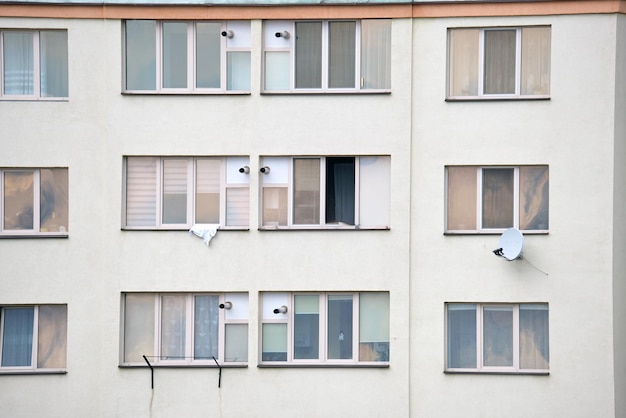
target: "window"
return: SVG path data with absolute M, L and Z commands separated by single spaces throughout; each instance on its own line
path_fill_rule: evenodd
M 515 227 L 526 232 L 548 232 L 548 203 L 549 183 L 548 166 L 538 165 L 536 166 L 498 167 L 455 166 L 447 167 L 447 221 L 446 232 L 499 232 L 511 227 Z
M 68 235 L 68 168 L 39 168 L 37 169 L 0 169 L 0 211 L 2 222 L 0 230 L 0 235 L 21 236 L 29 235 L 50 236 Z
M 217 224 L 226 228 L 247 228 L 249 221 L 249 176 L 246 171 L 250 160 L 246 157 L 125 157 L 126 179 L 125 227 L 129 229 L 188 229 L 194 224 Z
M 124 91 L 131 93 L 147 92 L 156 93 L 204 93 L 249 92 L 251 79 L 250 66 L 250 21 L 236 21 L 221 22 L 203 21 L 193 22 L 177 21 L 129 20 L 125 22 L 125 82 Z
M 66 367 L 67 337 L 67 305 L 37 305 L 35 306 L 0 306 L 0 373 L 63 371 Z
M 534 304 L 492 304 L 448 303 L 446 307 L 447 343 L 446 371 L 513 372 L 547 373 L 549 368 L 548 321 L 549 314 L 548 305 L 544 303 Z
M 247 363 L 248 347 L 248 295 L 244 293 L 127 293 L 122 295 L 123 301 L 123 338 L 122 365 L 145 364 L 144 355 L 152 364 L 163 365 L 215 365 L 216 360 L 220 363 L 243 364 Z
M 360 364 L 364 363 L 385 364 L 389 361 L 389 292 L 335 293 L 299 293 L 267 292 L 262 294 L 262 330 L 261 357 L 263 363 L 278 364 Z
M 261 179 L 262 187 L 262 224 L 264 228 L 317 228 L 384 229 L 389 227 L 390 183 L 390 156 L 363 156 L 351 157 L 338 156 L 336 157 L 262 157 L 262 170 L 267 169 Z
M 39 31 L 17 30 L 0 30 L 0 98 L 14 100 L 25 99 L 32 100 L 41 99 L 68 98 L 68 51 L 67 30 L 43 30 Z
M 332 21 L 264 21 L 264 56 L 265 68 L 264 91 L 271 92 L 306 92 L 333 91 L 337 92 L 390 90 L 391 23 L 390 19 L 370 19 L 372 20 Z
M 449 46 L 448 69 L 449 73 L 447 98 L 456 99 L 479 98 L 548 98 L 550 90 L 551 27 L 524 27 L 522 28 L 490 28 L 480 29 L 474 28 L 448 29 Z

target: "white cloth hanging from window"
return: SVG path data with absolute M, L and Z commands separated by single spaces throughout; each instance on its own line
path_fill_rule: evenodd
M 192 226 L 189 232 L 199 237 L 203 238 L 205 245 L 209 246 L 211 240 L 216 234 L 219 228 L 219 224 L 196 224 Z

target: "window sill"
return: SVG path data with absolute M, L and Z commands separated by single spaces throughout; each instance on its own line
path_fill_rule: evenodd
M 260 95 L 359 95 L 361 94 L 370 95 L 391 94 L 391 90 L 387 89 L 365 90 L 366 89 L 361 90 L 349 89 L 351 90 L 343 89 L 330 90 L 318 89 L 304 89 L 300 90 L 268 91 L 262 91 Z
M 469 231 L 444 231 L 444 236 L 467 235 L 501 235 L 506 229 L 501 230 Z M 549 235 L 549 230 L 519 230 L 524 235 Z
M 444 370 L 444 374 L 460 374 L 483 375 L 524 375 L 545 376 L 549 376 L 551 372 L 543 370 L 534 371 L 530 370 L 516 371 L 497 371 L 491 370 L 487 371 L 475 370 Z
M 161 368 L 165 369 L 170 368 L 194 369 L 192 368 L 204 369 L 211 368 L 215 369 L 222 368 L 247 368 L 249 364 L 240 363 L 232 364 L 224 363 L 220 363 L 219 367 L 214 363 L 212 364 L 151 364 L 151 368 Z M 141 364 L 122 364 L 118 365 L 118 368 L 123 369 L 147 369 L 149 368 L 146 363 Z
M 549 95 L 539 95 L 517 96 L 508 96 L 502 95 L 504 96 L 452 96 L 446 97 L 445 102 L 462 102 L 491 101 L 519 101 L 538 100 L 543 101 L 552 99 Z
M 256 366 L 259 368 L 389 368 L 390 366 L 388 362 L 372 363 L 291 363 L 283 362 L 281 363 L 260 363 Z
M 0 376 L 7 375 L 62 375 L 67 374 L 67 371 L 62 369 L 48 369 L 50 370 L 42 369 L 25 369 L 3 370 L 0 369 Z
M 154 231 L 152 232 L 161 231 L 182 231 L 191 232 L 189 231 L 193 226 L 183 227 L 124 227 L 120 227 L 122 231 Z M 221 225 L 217 232 L 228 231 L 250 231 L 249 227 L 242 227 L 224 226 L 223 228 Z
M 242 95 L 246 96 L 251 95 L 251 91 L 122 91 L 120 94 L 130 96 L 212 96 L 235 95 Z
M 25 102 L 69 102 L 69 98 L 65 97 L 61 98 L 51 97 L 41 97 L 27 96 L 23 97 L 17 96 L 0 96 L 0 102 L 12 102 L 16 101 Z
M 371 226 L 363 227 L 365 226 L 343 225 L 323 225 L 325 226 L 313 225 L 309 226 L 305 225 L 299 225 L 297 226 L 261 226 L 257 229 L 260 231 L 304 231 L 302 230 L 311 231 L 332 231 L 336 230 L 347 231 L 372 230 L 389 230 L 392 229 L 388 226 Z
M 70 234 L 51 233 L 41 234 L 43 233 L 33 234 L 24 234 L 4 233 L 0 233 L 0 239 L 29 239 L 62 238 L 68 238 Z

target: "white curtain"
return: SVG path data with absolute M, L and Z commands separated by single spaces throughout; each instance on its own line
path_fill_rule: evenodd
M 182 360 L 185 356 L 186 328 L 186 297 L 183 295 L 167 295 L 162 297 L 161 304 L 161 359 Z
M 34 63 L 33 40 L 33 33 L 13 32 L 3 32 L 3 39 L 4 95 L 34 95 Z
M 521 95 L 548 95 L 550 91 L 550 78 L 551 28 L 547 27 L 522 28 L 522 58 L 521 81 Z
M 361 21 L 361 65 L 362 89 L 389 89 L 391 86 L 391 20 L 387 19 L 369 19 Z
M 478 60 L 479 38 L 479 29 L 454 29 L 449 31 L 449 72 L 450 76 L 449 85 L 449 96 L 478 96 L 478 73 L 479 67 Z
M 322 22 L 296 22 L 295 52 L 295 88 L 321 88 L 322 74 L 322 69 L 321 65 L 322 59 Z
M 216 295 L 200 295 L 195 296 L 194 313 L 194 359 L 211 359 L 211 357 L 218 357 L 219 306 L 219 297 Z
M 352 21 L 346 22 L 329 22 L 329 42 L 328 60 L 329 64 L 328 79 L 329 88 L 355 88 L 355 53 L 356 47 L 355 43 L 356 39 L 356 22 Z
M 249 91 L 251 87 L 251 59 L 249 51 L 240 51 L 236 52 L 227 52 L 227 90 L 232 91 Z

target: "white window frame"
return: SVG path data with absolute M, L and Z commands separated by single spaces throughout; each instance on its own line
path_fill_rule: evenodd
M 448 216 L 448 201 L 450 198 L 448 186 L 448 168 L 459 167 L 464 166 L 446 166 L 446 191 L 445 220 L 446 226 L 445 231 L 447 234 L 464 233 L 474 233 L 478 234 L 483 233 L 491 234 L 504 232 L 507 228 L 482 228 L 483 216 L 483 171 L 486 169 L 513 169 L 513 223 L 512 227 L 519 229 L 519 225 L 520 215 L 519 211 L 520 193 L 520 167 L 526 166 L 469 166 L 476 168 L 476 226 L 476 230 L 459 230 L 449 229 L 447 224 Z M 541 229 L 537 230 L 523 229 L 524 234 L 544 234 L 549 232 L 549 229 Z M 547 165 L 536 165 L 539 166 L 549 168 Z
M 157 229 L 174 230 L 190 229 L 195 223 L 196 213 L 196 160 L 220 160 L 220 223 L 220 229 L 249 230 L 249 220 L 250 212 L 248 208 L 248 221 L 246 226 L 234 226 L 226 225 L 227 219 L 227 189 L 246 188 L 250 194 L 249 173 L 240 173 L 247 178 L 245 182 L 227 182 L 228 172 L 236 168 L 233 164 L 240 161 L 241 169 L 249 165 L 249 157 L 219 157 L 215 156 L 169 157 L 151 156 L 146 158 L 153 158 L 157 160 L 156 167 L 157 171 L 155 180 L 156 184 L 156 216 L 154 225 L 146 226 L 129 226 L 126 219 L 128 190 L 127 189 L 127 164 L 128 158 L 141 158 L 145 156 L 124 156 L 123 207 L 123 229 L 130 230 L 153 230 Z M 187 204 L 186 223 L 163 223 L 163 189 L 164 185 L 163 166 L 165 160 L 187 160 Z
M 446 100 L 455 101 L 469 100 L 510 99 L 549 99 L 551 94 L 523 95 L 521 93 L 522 47 L 522 29 L 526 27 L 534 27 L 532 26 L 520 26 L 518 27 L 502 27 L 466 28 L 449 28 L 447 33 L 460 29 L 476 29 L 479 31 L 478 48 L 478 72 L 477 76 L 478 92 L 477 96 L 458 96 L 452 95 L 451 88 L 451 36 L 448 34 L 447 81 L 447 87 Z M 515 30 L 516 34 L 515 67 L 515 93 L 491 94 L 484 93 L 484 82 L 485 36 L 485 32 L 494 31 L 509 31 Z M 539 27 L 550 27 L 541 25 Z
M 266 156 L 261 158 L 261 167 L 264 167 L 265 159 L 278 158 L 288 158 L 288 181 L 285 183 L 264 183 L 264 175 L 261 174 L 260 184 L 261 188 L 259 229 L 265 230 L 286 229 L 362 229 L 366 230 L 379 229 L 390 229 L 389 225 L 382 224 L 374 225 L 362 225 L 360 217 L 361 209 L 360 182 L 360 158 L 369 156 L 358 156 L 353 155 L 347 156 L 327 156 L 304 156 L 272 157 Z M 339 222 L 337 223 L 327 223 L 325 210 L 326 206 L 326 158 L 344 157 L 354 158 L 355 172 L 354 210 L 354 225 L 350 225 Z M 294 191 L 295 187 L 294 182 L 294 161 L 300 159 L 314 159 L 320 161 L 320 180 L 319 224 L 299 224 L 294 222 Z M 287 225 L 263 225 L 263 195 L 265 187 L 270 188 L 282 187 L 287 188 Z M 389 207 L 390 202 L 384 203 Z M 390 184 L 387 192 L 390 193 Z M 381 155 L 379 157 L 390 157 Z
M 250 42 L 247 46 L 231 46 L 227 36 L 220 36 L 220 88 L 196 88 L 196 28 L 198 23 L 221 23 L 221 33 L 235 32 L 229 28 L 233 25 L 242 21 L 202 21 L 191 20 L 181 21 L 148 19 L 156 22 L 156 85 L 154 90 L 141 90 L 127 89 L 126 74 L 126 30 L 123 31 L 123 76 L 122 91 L 126 94 L 250 94 L 250 90 L 227 90 L 227 60 L 228 52 L 251 52 Z M 187 88 L 169 88 L 163 87 L 163 23 L 187 23 Z M 250 37 L 250 22 L 248 21 L 248 30 L 246 36 Z M 124 30 L 128 21 L 133 19 L 129 19 L 124 21 Z
M 218 296 L 220 305 L 229 302 L 232 295 L 245 295 L 247 300 L 248 294 L 241 292 L 230 293 L 208 292 L 180 293 L 137 292 L 144 295 L 152 295 L 154 299 L 154 340 L 153 353 L 145 355 L 151 365 L 160 366 L 217 366 L 215 362 L 230 366 L 247 366 L 248 360 L 235 362 L 225 361 L 225 338 L 226 326 L 232 324 L 248 325 L 249 319 L 226 319 L 225 308 L 219 308 L 218 345 L 218 357 L 207 359 L 194 359 L 194 305 L 196 296 Z M 186 297 L 185 330 L 185 353 L 184 358 L 174 359 L 166 359 L 161 357 L 161 309 L 163 296 L 182 296 Z M 125 312 L 125 296 L 130 293 L 122 293 L 122 300 L 120 366 L 129 366 L 146 365 L 144 360 L 136 362 L 125 362 L 124 334 Z M 245 309 L 247 314 L 248 307 L 246 303 Z M 247 332 L 249 337 L 249 326 Z
M 42 368 L 38 367 L 39 329 L 39 307 L 43 305 L 4 305 L 0 306 L 0 375 L 3 374 L 39 373 L 65 373 L 66 368 Z M 31 366 L 1 366 L 4 331 L 4 323 L 5 317 L 2 311 L 6 308 L 33 308 L 33 314 L 32 346 L 31 355 Z
M 34 30 L 22 29 L 12 29 L 10 30 L 0 30 L 0 100 L 6 100 L 17 101 L 21 100 L 34 101 L 68 101 L 68 96 L 57 97 L 51 96 L 41 96 L 41 65 L 40 42 L 40 32 L 45 31 L 62 31 L 59 29 Z M 27 33 L 32 34 L 33 44 L 33 95 L 17 95 L 5 94 L 4 77 L 4 53 L 3 49 L 4 45 L 4 34 L 8 32 Z
M 355 366 L 360 365 L 374 367 L 385 367 L 389 366 L 389 361 L 361 361 L 359 357 L 360 335 L 360 312 L 359 297 L 362 292 L 264 292 L 266 293 L 287 295 L 288 301 L 287 312 L 276 314 L 276 319 L 270 319 L 260 316 L 260 340 L 258 356 L 260 365 L 271 366 L 307 366 L 311 365 L 322 366 Z M 295 312 L 294 308 L 296 296 L 319 296 L 319 359 L 294 359 L 294 342 Z M 352 359 L 329 359 L 327 350 L 328 322 L 328 304 L 329 296 L 351 296 L 353 304 L 352 309 Z M 263 324 L 287 324 L 287 361 L 263 361 Z M 262 306 L 262 311 L 280 308 L 279 306 Z
M 65 226 L 65 232 L 42 232 L 41 229 L 41 170 L 46 168 L 0 168 L 0 237 L 6 236 L 57 237 L 67 237 L 69 225 Z M 5 229 L 4 225 L 5 213 L 5 206 L 4 202 L 5 198 L 5 172 L 33 172 L 33 228 L 29 230 L 23 230 Z
M 341 19 L 331 20 L 315 19 L 313 20 L 281 21 L 264 21 L 263 30 L 264 39 L 275 37 L 275 33 L 282 33 L 286 32 L 290 34 L 289 38 L 280 37 L 284 40 L 282 46 L 268 46 L 266 40 L 263 50 L 263 72 L 262 93 L 356 93 L 360 92 L 371 93 L 389 93 L 392 89 L 363 89 L 363 78 L 361 72 L 361 55 L 362 51 L 361 26 L 362 19 Z M 354 88 L 332 88 L 328 86 L 329 70 L 328 62 L 329 48 L 329 22 L 355 22 L 355 73 Z M 308 23 L 320 22 L 322 26 L 321 88 L 299 88 L 295 87 L 296 61 L 295 45 L 296 31 L 296 23 Z M 289 52 L 289 90 L 274 90 L 265 88 L 266 58 L 266 52 Z
M 448 318 L 448 305 L 465 304 L 464 302 L 461 303 L 446 303 L 445 316 L 445 326 L 446 330 L 445 334 L 445 372 L 473 373 L 536 374 L 548 374 L 550 369 L 524 369 L 520 368 L 520 361 L 519 318 L 520 306 L 528 303 L 474 303 L 468 302 L 467 304 L 475 305 L 476 309 L 476 368 L 453 368 L 448 366 Z M 484 366 L 483 334 L 484 332 L 483 323 L 483 313 L 485 308 L 512 308 L 513 316 L 512 354 L 513 362 L 513 366 Z M 549 308 L 548 303 L 540 303 L 544 305 Z

